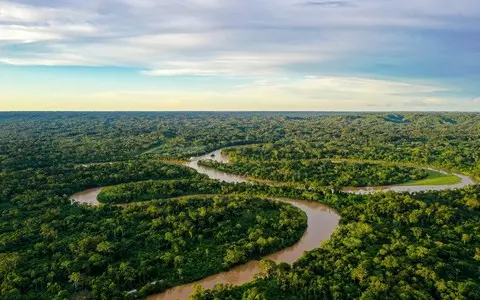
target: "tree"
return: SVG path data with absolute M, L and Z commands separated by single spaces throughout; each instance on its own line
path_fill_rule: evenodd
M 82 275 L 78 272 L 73 272 L 73 273 L 69 275 L 69 282 L 72 282 L 74 285 L 76 290 L 78 287 L 81 283 L 83 279 Z

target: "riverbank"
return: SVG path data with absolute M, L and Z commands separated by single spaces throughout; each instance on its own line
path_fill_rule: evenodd
M 319 247 L 321 242 L 329 238 L 337 226 L 340 218 L 337 212 L 320 203 L 302 200 L 279 198 L 270 198 L 275 200 L 289 203 L 301 209 L 307 214 L 308 220 L 308 227 L 300 241 L 293 246 L 266 257 L 277 262 L 284 262 L 291 263 L 295 261 L 304 254 L 305 251 L 309 251 Z M 238 266 L 228 271 L 211 276 L 196 282 L 175 287 L 160 294 L 149 296 L 149 300 L 187 299 L 193 290 L 194 285 L 199 285 L 206 289 L 211 288 L 217 283 L 221 283 L 235 285 L 240 285 L 250 281 L 259 270 L 258 261 L 252 261 L 244 265 Z M 220 149 L 201 156 L 191 158 L 185 165 L 194 169 L 210 178 L 232 183 L 244 183 L 253 181 L 248 178 L 242 176 L 230 174 L 197 164 L 200 160 L 209 159 L 224 163 L 228 163 L 229 159 Z M 464 187 L 476 182 L 467 175 L 455 174 L 461 181 L 454 184 L 436 185 L 421 185 L 417 186 L 409 184 L 405 186 L 399 185 L 384 187 L 370 187 L 350 189 L 344 189 L 345 192 L 360 194 L 380 192 L 381 191 L 413 192 L 439 190 Z M 96 205 L 100 204 L 96 199 L 101 189 L 94 189 L 82 192 L 81 197 L 74 197 L 76 201 Z M 433 172 L 441 173 L 445 171 L 432 168 L 425 168 Z M 428 179 L 433 179 L 442 178 L 440 176 Z

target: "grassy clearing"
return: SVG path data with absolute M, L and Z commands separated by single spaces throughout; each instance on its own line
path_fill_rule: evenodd
M 437 185 L 451 185 L 460 183 L 462 180 L 458 176 L 451 174 L 446 174 L 439 172 L 431 170 L 427 170 L 428 175 L 424 179 L 407 182 L 402 184 L 397 185 L 404 186 L 414 186 Z M 396 162 L 392 162 L 377 160 L 379 161 L 371 160 L 349 159 L 335 159 L 335 161 L 346 162 L 355 162 L 374 163 L 388 165 L 394 165 L 416 167 L 422 167 L 413 163 Z
M 439 172 L 428 170 L 428 175 L 426 178 L 419 180 L 407 182 L 401 185 L 408 186 L 412 186 L 433 185 L 445 185 L 456 184 L 461 182 L 460 178 L 454 175 L 450 174 L 444 174 Z

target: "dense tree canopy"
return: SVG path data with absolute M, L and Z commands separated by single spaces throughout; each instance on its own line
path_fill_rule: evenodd
M 376 160 L 406 161 L 458 170 L 480 176 L 479 154 L 480 150 L 480 115 L 472 113 L 408 113 L 397 115 L 373 113 L 328 114 L 312 113 L 100 113 L 0 113 L 0 169 L 55 165 L 69 162 L 78 163 L 125 160 L 142 154 L 167 158 L 185 158 L 229 145 L 256 143 L 269 143 L 258 155 L 279 159 L 347 157 Z M 252 160 L 257 157 L 247 153 Z
M 91 298 L 108 299 L 125 297 L 127 292 L 134 289 L 138 290 L 135 296 L 143 296 L 175 285 L 200 279 L 226 269 L 234 265 L 288 246 L 300 238 L 306 226 L 306 217 L 303 212 L 289 205 L 251 197 L 198 197 L 194 199 L 153 201 L 144 204 L 125 207 L 106 206 L 95 209 L 79 206 L 49 208 L 42 213 L 14 211 L 2 214 L 0 242 L 1 262 L 0 266 L 1 292 L 3 299 L 65 299 L 77 294 L 84 294 Z
M 88 188 L 151 179 L 170 179 L 205 178 L 205 176 L 198 174 L 194 170 L 181 166 L 169 164 L 158 160 L 135 160 L 135 161 L 106 164 L 81 165 L 77 166 L 71 165 L 56 166 L 43 168 L 32 168 L 14 171 L 7 169 L 0 173 L 0 177 L 2 180 L 2 188 L 0 191 L 0 200 L 25 207 L 30 207 L 36 203 L 39 205 L 47 198 L 51 196 L 58 196 L 69 195 Z
M 0 113 L 0 294 L 2 299 L 118 299 L 140 297 L 201 278 L 245 261 L 290 245 L 299 239 L 306 225 L 305 214 L 291 206 L 267 200 L 266 196 L 280 196 L 322 202 L 337 210 L 342 216 L 340 227 L 328 242 L 309 252 L 292 265 L 262 262 L 264 272 L 258 280 L 240 287 L 196 292 L 195 299 L 441 299 L 479 299 L 480 231 L 480 188 L 476 186 L 453 191 L 407 194 L 349 195 L 327 189 L 323 185 L 343 186 L 397 183 L 424 177 L 424 172 L 407 165 L 433 166 L 463 172 L 480 179 L 480 115 L 463 113 L 353 113 L 337 114 L 307 113 Z M 228 184 L 211 180 L 180 164 L 192 156 L 223 147 L 240 146 L 227 150 L 233 165 L 212 165 L 218 168 L 254 177 L 297 184 Z M 69 196 L 84 189 L 107 186 L 99 196 L 105 205 L 90 207 L 71 203 Z M 122 207 L 115 204 L 139 202 Z
M 466 190 L 422 193 L 413 195 L 391 193 L 375 195 L 327 197 L 322 199 L 331 206 L 337 207 L 342 216 L 341 226 L 321 248 L 309 252 L 291 267 L 283 264 L 265 263 L 264 275 L 255 282 L 233 289 L 221 287 L 213 291 L 199 291 L 193 299 L 249 299 L 255 293 L 255 299 L 480 299 L 480 213 L 480 186 L 464 189 Z
M 320 160 L 251 160 L 243 158 L 228 164 L 207 160 L 200 161 L 201 165 L 212 167 L 224 171 L 251 177 L 270 180 L 280 182 L 294 182 L 306 184 L 310 186 L 333 186 L 337 187 L 348 186 L 356 187 L 365 186 L 382 186 L 408 182 L 425 178 L 428 175 L 426 171 L 418 168 L 365 163 L 356 163 L 336 162 Z

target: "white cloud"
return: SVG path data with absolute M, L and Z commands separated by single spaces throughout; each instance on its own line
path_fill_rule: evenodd
M 70 8 L 55 8 L 21 4 L 5 1 L 0 1 L 0 44 L 6 44 L 46 42 L 66 41 L 77 42 L 86 37 L 101 36 L 98 28 L 91 23 L 98 20 L 98 16 L 95 12 L 78 10 L 74 7 Z M 37 51 L 42 50 L 37 48 Z
M 169 68 L 168 61 L 204 59 L 204 64 L 212 62 L 219 66 L 215 57 L 223 55 L 250 55 L 254 53 L 264 57 L 290 52 L 302 56 L 317 56 L 317 62 L 328 59 L 339 60 L 353 55 L 384 51 L 413 51 L 419 47 L 405 47 L 411 38 L 406 34 L 378 32 L 377 27 L 424 28 L 436 28 L 457 26 L 460 22 L 454 22 L 446 17 L 460 14 L 471 15 L 480 15 L 472 0 L 465 0 L 454 5 L 445 0 L 415 1 L 411 0 L 399 2 L 374 0 L 364 1 L 348 1 L 350 5 L 307 5 L 314 2 L 296 0 L 264 1 L 247 0 L 239 2 L 212 0 L 158 1 L 148 0 L 96 1 L 92 0 L 52 1 L 42 0 L 20 3 L 0 0 L 0 44 L 37 43 L 31 50 L 24 48 L 22 54 L 13 51 L 3 52 L 4 61 L 17 62 L 23 58 L 27 62 L 42 62 L 36 56 L 53 56 L 65 54 L 71 56 L 83 56 L 83 60 L 73 60 L 71 64 L 83 61 L 94 61 L 101 65 L 107 65 L 145 67 L 150 75 L 186 74 L 197 73 L 201 75 L 243 72 L 242 67 L 225 66 L 227 71 L 219 72 L 218 67 L 210 68 L 193 66 L 178 68 Z M 276 66 L 288 67 L 290 62 L 273 64 Z M 343 1 L 323 1 L 329 4 Z
M 0 1 L 0 21 L 19 22 L 36 22 L 45 20 L 49 16 L 50 16 L 55 12 L 51 9 L 44 9 L 33 6 L 22 5 L 17 3 L 5 1 Z
M 236 76 L 231 94 L 215 89 L 176 93 L 166 91 L 143 94 L 145 107 L 157 97 L 169 98 L 174 103 L 193 103 L 191 109 L 205 106 L 194 104 L 203 101 L 214 102 L 217 108 L 267 109 L 269 105 L 281 109 L 295 108 L 302 104 L 304 109 L 360 109 L 366 107 L 377 109 L 421 107 L 443 109 L 449 99 L 437 95 L 447 90 L 453 95 L 455 91 L 444 87 L 452 77 L 472 76 L 469 71 L 478 66 L 478 43 L 473 43 L 471 37 L 479 34 L 480 7 L 477 0 L 421 0 L 390 1 L 378 0 L 320 0 L 260 0 L 229 1 L 213 0 L 82 0 L 40 0 L 0 1 L 0 63 L 13 65 L 74 66 L 111 66 L 132 67 L 149 76 L 173 76 L 184 75 L 230 77 Z M 432 85 L 391 80 L 381 80 L 369 78 L 375 74 L 385 74 L 386 78 L 407 78 L 412 74 L 419 77 L 437 76 L 445 83 Z M 168 81 L 161 78 L 143 78 L 139 84 Z M 117 97 L 131 100 L 135 97 L 124 92 Z M 160 109 L 162 104 L 155 102 L 155 108 Z
M 82 36 L 92 36 L 97 33 L 97 29 L 89 24 L 64 24 L 55 30 L 52 26 L 36 26 L 14 25 L 0 25 L 0 42 L 15 43 L 31 43 L 45 41 L 66 40 Z
M 60 24 L 67 23 L 80 23 L 97 20 L 99 16 L 95 11 L 84 8 L 84 2 L 78 1 L 74 1 L 70 2 L 71 6 L 60 6 L 56 7 L 47 1 L 46 5 L 42 5 L 42 1 L 32 1 L 32 4 L 22 4 L 11 1 L 0 1 L 0 22 L 13 22 L 27 24 L 57 22 Z
M 93 61 L 87 60 L 85 57 L 67 54 L 59 54 L 54 56 L 46 55 L 39 55 L 32 57 L 20 58 L 16 58 L 0 57 L 0 63 L 21 66 L 33 66 L 31 65 L 40 66 L 80 66 L 78 65 L 87 66 L 96 66 L 97 64 Z
M 435 105 L 444 104 L 445 102 L 445 100 L 444 99 L 434 98 L 428 98 L 421 101 L 425 104 L 430 105 Z
M 182 33 L 168 33 L 164 34 L 144 35 L 130 37 L 117 40 L 126 45 L 135 45 L 139 47 L 150 47 L 154 49 L 160 49 L 179 50 L 198 47 L 207 45 L 211 40 L 212 36 L 208 34 Z
M 144 71 L 143 74 L 153 76 L 197 75 L 204 76 L 218 75 L 237 76 L 256 76 L 277 75 L 282 72 L 282 67 L 298 63 L 305 63 L 311 61 L 319 61 L 321 58 L 317 56 L 304 54 L 304 55 L 276 52 L 271 53 L 231 53 L 215 56 L 217 57 L 193 60 L 175 61 L 167 61 L 162 64 L 162 68 Z
M 44 27 L 34 27 L 30 26 L 28 27 L 17 25 L 0 25 L 0 42 L 2 41 L 7 42 L 26 43 L 59 39 L 60 35 L 56 33 L 50 31 Z
M 231 87 L 208 85 L 208 87 L 187 85 L 181 89 L 166 85 L 141 89 L 133 85 L 122 89 L 121 87 L 87 92 L 76 87 L 76 94 L 62 88 L 55 93 L 48 95 L 39 94 L 35 89 L 30 89 L 22 95 L 14 94 L 9 96 L 10 102 L 0 102 L 0 109 L 17 110 L 49 110 L 133 110 L 224 110 L 304 110 L 327 111 L 387 111 L 399 110 L 403 111 L 414 110 L 472 110 L 465 98 L 445 98 L 445 103 L 429 104 L 425 94 L 445 91 L 446 88 L 414 82 L 401 82 L 358 77 L 335 77 L 309 76 L 309 78 L 301 77 L 272 77 L 260 78 L 253 83 Z M 448 108 L 448 103 L 455 103 L 455 108 Z M 206 84 L 211 80 L 205 80 Z
M 281 89 L 285 91 L 290 91 L 295 94 L 309 94 L 313 97 L 320 95 L 334 95 L 347 98 L 356 97 L 372 97 L 377 98 L 383 96 L 389 96 L 402 97 L 409 95 L 447 91 L 446 88 L 416 83 L 409 83 L 397 81 L 380 80 L 368 78 L 350 77 L 307 76 L 305 79 L 285 81 L 284 79 L 277 83 L 272 83 L 266 86 L 269 88 Z
M 223 91 L 214 89 L 209 91 L 199 90 L 174 91 L 170 90 L 138 90 L 110 91 L 93 94 L 90 98 L 104 101 L 115 101 L 120 100 L 126 103 L 130 100 L 132 105 L 127 109 L 135 109 L 141 100 L 143 108 L 147 108 L 150 102 L 150 109 L 169 110 L 290 110 L 335 110 L 339 111 L 370 110 L 400 110 L 425 109 L 424 98 L 416 94 L 429 92 L 444 91 L 444 88 L 420 84 L 351 77 L 316 77 L 305 79 L 280 78 L 276 79 L 259 80 L 253 85 L 243 86 L 230 90 L 228 94 Z M 407 98 L 398 94 L 408 95 Z

